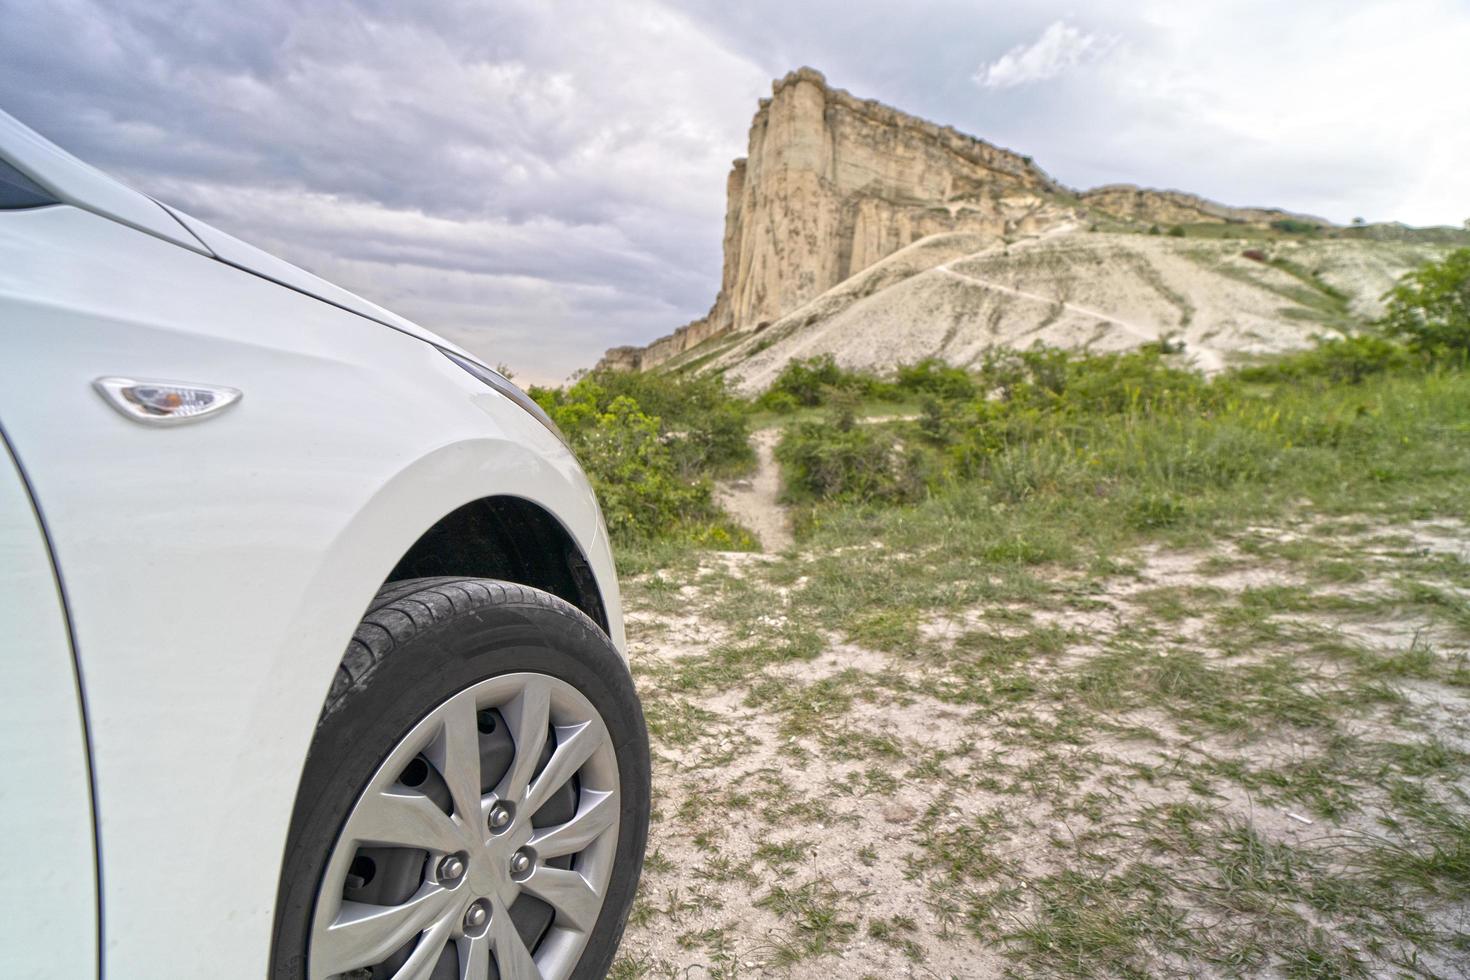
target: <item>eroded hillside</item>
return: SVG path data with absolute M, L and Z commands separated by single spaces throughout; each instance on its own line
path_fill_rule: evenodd
M 1052 234 L 1011 243 L 995 242 L 970 251 L 974 237 L 959 235 L 926 238 L 842 283 L 762 330 L 727 334 L 669 363 L 672 368 L 704 357 L 703 365 L 722 368 L 747 393 L 764 388 L 790 359 L 831 353 L 844 367 L 877 369 L 934 355 L 958 365 L 975 364 L 989 347 L 1033 345 L 1113 351 L 1168 337 L 1183 342 L 1186 358 L 1208 372 L 1244 357 L 1304 346 L 1314 335 L 1344 329 L 1379 312 L 1379 297 L 1399 275 L 1437 253 L 1432 245 L 1320 241 L 1284 243 L 1263 251 L 1228 240 L 1194 240 L 1131 234 Z
M 828 86 L 820 73 L 805 67 L 777 81 L 751 122 L 748 157 L 736 160 L 729 178 L 721 288 L 709 314 L 644 347 L 615 347 L 602 363 L 617 369 L 723 369 L 746 390 L 761 388 L 789 358 L 831 353 L 846 367 L 878 368 L 933 355 L 964 366 L 988 347 L 1035 343 L 1113 351 L 1169 335 L 1181 338 L 1197 366 L 1215 370 L 1237 357 L 1297 348 L 1315 335 L 1349 328 L 1376 313 L 1378 298 L 1397 276 L 1470 235 L 1453 229 L 1409 229 L 1396 225 L 1337 227 L 1323 219 L 1266 208 L 1232 208 L 1187 193 L 1114 185 L 1077 193 L 1057 183 L 1027 157 Z

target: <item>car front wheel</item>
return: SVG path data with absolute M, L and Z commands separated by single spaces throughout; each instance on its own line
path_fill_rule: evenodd
M 554 596 L 518 585 L 488 580 L 449 578 L 393 583 L 380 593 L 355 634 L 323 711 L 301 782 L 284 866 L 272 975 L 307 980 L 472 980 L 603 976 L 611 963 L 636 891 L 647 831 L 649 799 L 648 745 L 642 714 L 626 667 L 604 634 L 586 616 Z

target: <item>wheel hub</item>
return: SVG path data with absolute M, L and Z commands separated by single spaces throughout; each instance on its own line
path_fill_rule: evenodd
M 569 976 L 597 918 L 610 880 L 617 841 L 619 786 L 615 753 L 600 714 L 576 689 L 554 677 L 527 673 L 506 675 L 477 684 L 440 704 L 393 748 L 354 806 L 332 851 L 317 899 L 308 954 L 308 980 L 318 980 L 371 967 L 427 975 L 446 957 L 467 975 L 484 972 L 474 961 L 494 961 L 503 977 L 537 971 L 549 980 Z M 372 878 L 360 855 L 404 852 L 427 852 L 422 883 L 405 899 L 389 904 L 365 904 L 347 896 Z M 502 718 L 515 747 L 504 773 L 481 771 L 488 738 L 506 739 L 496 718 Z M 539 941 L 527 947 L 517 926 L 523 906 L 540 918 Z M 571 788 L 562 823 L 545 817 L 548 801 Z M 363 872 L 349 881 L 352 866 Z
M 509 908 L 524 890 L 516 870 L 517 858 L 525 852 L 525 845 L 536 831 L 527 823 L 524 827 L 517 821 L 479 844 L 471 853 L 467 865 L 465 879 L 471 898 L 495 898 Z M 528 861 L 525 870 L 530 870 Z

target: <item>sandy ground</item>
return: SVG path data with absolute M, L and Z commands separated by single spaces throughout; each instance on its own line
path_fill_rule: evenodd
M 781 487 L 779 469 L 774 458 L 774 449 L 780 437 L 780 429 L 770 428 L 752 432 L 751 441 L 757 455 L 756 470 L 751 477 L 719 484 L 715 490 L 718 504 L 742 525 L 753 532 L 765 552 L 780 552 L 791 546 L 793 541 L 788 518 L 778 502 Z
M 1084 669 L 1127 629 L 1144 623 L 1163 656 L 1195 650 L 1233 665 L 1267 662 L 1270 651 L 1215 651 L 1219 619 L 1248 594 L 1305 582 L 1290 564 L 1252 557 L 1252 542 L 1315 533 L 1306 525 L 1257 528 L 1204 552 L 1146 549 L 1099 590 L 1031 609 L 973 608 L 924 623 L 928 657 L 870 650 L 823 632 L 816 657 L 758 664 L 743 675 L 708 682 L 695 672 L 735 639 L 776 635 L 804 580 L 772 573 L 801 555 L 714 553 L 672 593 L 648 577 L 628 583 L 629 642 L 653 731 L 655 811 L 644 882 L 615 976 L 974 977 L 1045 973 L 1014 957 L 996 936 L 1038 921 L 1060 874 L 1077 867 L 1105 875 L 1133 860 L 1170 805 L 1207 808 L 1210 828 L 1233 828 L 1254 840 L 1312 852 L 1380 834 L 1395 805 L 1378 787 L 1356 787 L 1351 807 L 1314 806 L 1285 790 L 1204 774 L 1277 765 L 1286 773 L 1329 752 L 1319 733 L 1297 729 L 1259 737 L 1205 732 L 1155 708 L 1096 709 L 1100 725 L 1089 741 L 1050 737 L 1069 720 L 1045 696 L 1003 707 L 939 696 L 970 675 L 958 651 L 967 636 L 1055 626 L 1067 639 L 1061 652 L 1037 657 L 1026 673 L 1039 687 Z M 1438 744 L 1470 752 L 1470 701 L 1464 688 L 1418 679 L 1398 684 L 1406 700 L 1392 711 L 1363 710 L 1343 724 L 1364 740 Z M 1284 613 L 1281 629 L 1323 628 L 1371 653 L 1395 654 L 1432 641 L 1437 657 L 1465 656 L 1464 637 L 1422 618 Z M 1366 578 L 1340 590 L 1344 596 L 1367 596 L 1392 587 L 1398 555 L 1444 554 L 1470 561 L 1470 528 L 1427 522 L 1417 527 L 1361 531 Z M 760 466 L 753 480 L 721 489 L 721 501 L 759 534 L 768 552 L 792 546 L 776 497 L 771 430 L 757 435 Z M 1163 589 L 1208 591 L 1215 609 L 1159 624 L 1149 603 Z M 753 624 L 719 611 L 736 588 L 752 589 L 769 611 Z M 1468 975 L 1470 960 L 1440 948 L 1418 961 L 1428 975 Z M 1236 927 L 1228 910 L 1186 906 L 1181 912 L 1193 928 L 1222 932 Z M 1304 909 L 1290 914 L 1329 936 L 1355 934 L 1328 914 Z M 1437 909 L 1430 918 L 1447 933 L 1470 931 L 1470 909 Z M 1149 971 L 1195 976 L 1228 972 L 1162 958 Z M 1154 857 L 1175 874 L 1204 875 L 1186 858 Z M 1434 792 L 1470 789 L 1470 773 L 1462 772 Z M 1324 660 L 1313 684 L 1332 685 L 1335 667 Z M 974 918 L 987 902 L 999 909 L 990 920 Z M 1058 571 L 1058 594 L 1065 594 L 1069 572 Z
M 1432 247 L 1399 243 L 1350 242 L 1263 243 L 1063 230 L 1008 243 L 959 235 L 931 235 L 872 265 L 718 355 L 710 366 L 725 368 L 742 392 L 764 390 L 788 360 L 832 353 L 843 367 L 881 370 L 934 355 L 960 366 L 974 364 L 990 347 L 1027 347 L 1036 344 L 1115 352 L 1168 336 L 1185 342 L 1185 354 L 1202 370 L 1216 372 L 1238 357 L 1297 349 L 1347 323 L 1341 316 L 1371 317 L 1381 311 L 1379 296 L 1403 273 L 1435 253 Z M 1247 258 L 1243 252 L 1264 250 L 1288 265 L 1275 265 Z M 1345 299 L 1340 308 L 1329 289 Z

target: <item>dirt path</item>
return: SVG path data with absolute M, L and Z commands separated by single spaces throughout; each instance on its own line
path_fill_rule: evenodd
M 718 484 L 716 488 L 716 501 L 742 525 L 755 533 L 764 551 L 774 553 L 783 551 L 794 543 L 786 512 L 779 501 L 780 488 L 780 472 L 774 456 L 774 448 L 780 437 L 779 428 L 768 428 L 752 432 L 751 441 L 757 453 L 757 468 L 750 477 Z
M 1127 321 L 1095 309 L 1067 301 L 1019 289 L 956 270 L 952 265 L 986 254 L 981 252 L 934 267 L 937 271 L 962 280 L 971 284 L 1019 298 L 1049 305 L 1058 305 L 1074 313 L 1114 325 L 1142 342 L 1156 341 L 1159 335 L 1156 330 Z M 1225 363 L 1219 352 L 1203 347 L 1193 347 L 1193 351 L 1200 367 L 1209 372 L 1222 370 Z
M 1019 298 L 1029 300 L 1051 306 L 1059 305 L 1078 314 L 1112 324 L 1142 341 L 1156 340 L 1156 332 L 1147 328 L 1113 316 L 1104 312 L 1053 297 L 1019 289 L 958 271 L 947 263 L 936 267 L 938 271 L 973 284 Z

